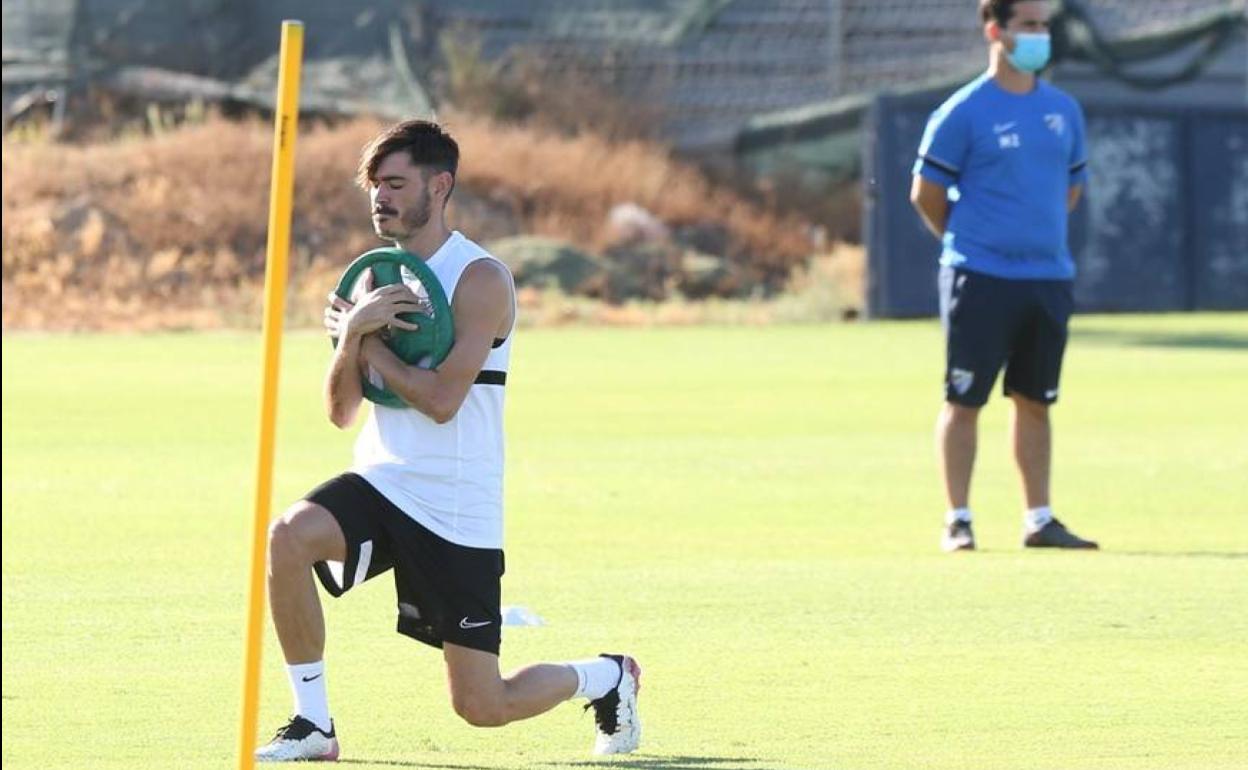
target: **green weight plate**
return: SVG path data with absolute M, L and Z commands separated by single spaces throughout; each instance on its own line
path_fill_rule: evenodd
M 375 288 L 396 283 L 402 280 L 403 267 L 407 269 L 424 288 L 432 306 L 432 315 L 414 312 L 401 314 L 398 318 L 421 327 L 414 331 L 392 329 L 386 345 L 407 364 L 433 368 L 443 361 L 453 345 L 454 335 L 453 320 L 448 299 L 442 286 L 433 272 L 422 259 L 411 253 L 395 247 L 372 249 L 356 259 L 343 272 L 334 293 L 344 300 L 350 300 L 350 294 L 355 284 L 366 269 L 372 268 Z M 366 379 L 362 383 L 364 396 L 374 403 L 390 407 L 405 408 L 411 407 L 397 395 L 388 389 L 375 386 Z

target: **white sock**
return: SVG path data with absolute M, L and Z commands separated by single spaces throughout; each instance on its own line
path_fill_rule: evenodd
M 972 519 L 972 514 L 970 508 L 964 507 L 963 508 L 951 509 L 946 512 L 946 525 L 952 524 L 957 521 L 971 523 Z
M 312 722 L 323 731 L 328 733 L 332 727 L 328 706 L 324 671 L 324 660 L 303 664 L 286 665 L 294 696 L 296 713 Z
M 606 657 L 598 657 L 592 659 L 570 662 L 565 664 L 572 668 L 578 676 L 578 687 L 572 698 L 583 697 L 593 700 L 603 697 L 619 683 L 621 676 L 621 667 L 614 659 Z
M 1041 529 L 1054 518 L 1050 506 L 1042 506 L 1027 510 L 1024 517 L 1027 532 L 1032 533 Z

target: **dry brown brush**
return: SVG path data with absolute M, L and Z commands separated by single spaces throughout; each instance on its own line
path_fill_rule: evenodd
M 3 147 L 3 321 L 5 329 L 194 328 L 255 324 L 263 274 L 267 219 L 271 129 L 263 123 L 212 120 L 159 134 L 81 145 L 5 140 Z M 450 217 L 452 225 L 483 241 L 526 232 L 556 237 L 594 253 L 612 245 L 606 214 L 618 203 L 636 203 L 670 227 L 712 223 L 727 233 L 722 256 L 758 287 L 778 290 L 810 254 L 809 223 L 761 207 L 709 182 L 697 169 L 672 157 L 663 147 L 640 141 L 610 141 L 591 135 L 569 137 L 452 114 L 444 119 L 461 143 L 464 159 Z M 291 261 L 291 313 L 296 322 L 313 323 L 336 275 L 352 257 L 379 244 L 368 226 L 366 195 L 351 183 L 360 147 L 380 128 L 375 122 L 363 120 L 307 130 L 299 137 Z

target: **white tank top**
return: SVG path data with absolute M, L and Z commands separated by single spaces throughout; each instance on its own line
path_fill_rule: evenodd
M 515 322 L 511 331 L 487 356 L 477 383 L 471 386 L 462 405 L 453 418 L 441 425 L 414 408 L 391 408 L 375 404 L 356 442 L 353 472 L 358 473 L 402 511 L 438 536 L 461 545 L 480 548 L 501 548 L 503 541 L 502 501 L 504 458 L 503 412 L 505 387 L 495 383 L 507 373 Z M 491 259 L 506 267 L 477 244 L 455 231 L 427 262 L 452 302 L 459 279 L 469 264 L 481 259 Z M 512 288 L 513 318 L 515 310 L 514 283 Z M 374 371 L 374 383 L 382 384 Z

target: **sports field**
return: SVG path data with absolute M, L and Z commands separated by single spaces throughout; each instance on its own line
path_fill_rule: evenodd
M 625 650 L 642 664 L 642 753 L 603 763 L 589 758 L 593 718 L 568 704 L 537 720 L 491 731 L 468 727 L 451 714 L 439 655 L 394 633 L 392 585 L 384 578 L 329 606 L 328 685 L 345 759 L 360 768 L 632 768 L 716 770 L 902 768 L 1229 770 L 1248 764 L 1248 314 L 1076 318 L 1056 426 L 1055 510 L 1078 532 L 1102 541 L 1101 553 L 1023 553 L 1019 547 L 1021 503 L 1004 436 L 1007 405 L 997 397 L 985 413 L 974 497 L 981 552 L 949 556 L 938 551 L 941 504 L 932 437 L 942 358 L 938 326 L 931 322 L 799 327 L 528 331 L 518 339 L 509 390 L 508 565 L 503 601 L 535 609 L 548 625 L 504 631 L 503 666 Z M 7 768 L 212 768 L 232 765 L 236 736 L 259 365 L 259 335 L 187 334 L 158 336 L 6 336 L 3 342 L 3 766 Z M 320 416 L 319 383 L 329 344 L 303 332 L 286 338 L 276 482 L 276 510 L 346 464 L 352 439 Z M 290 698 L 272 632 L 266 637 L 261 727 L 265 735 L 285 719 Z

